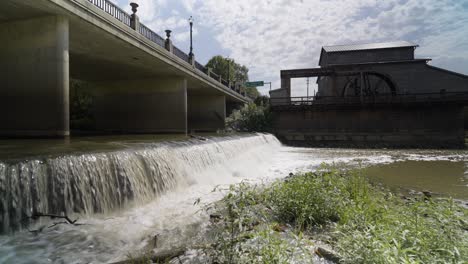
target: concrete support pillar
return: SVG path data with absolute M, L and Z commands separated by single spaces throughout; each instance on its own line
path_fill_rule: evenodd
M 283 78 L 282 76 L 281 81 L 281 89 L 285 89 L 286 93 L 287 93 L 286 96 L 289 97 L 291 96 L 291 79 L 289 78 Z
M 0 136 L 69 136 L 69 24 L 66 18 L 58 16 L 50 16 L 18 21 L 4 22 L 0 24 L 0 76 L 2 81 L 0 85 Z
M 95 125 L 97 130 L 109 132 L 132 133 L 187 133 L 187 83 L 186 79 L 180 78 L 163 78 L 161 79 L 151 79 L 119 81 L 103 82 L 95 83 L 92 88 L 92 92 L 94 97 L 94 107 Z
M 188 122 L 189 132 L 194 131 L 215 131 L 219 129 L 224 129 L 225 125 L 226 109 L 226 101 L 225 96 L 221 95 L 188 95 Z

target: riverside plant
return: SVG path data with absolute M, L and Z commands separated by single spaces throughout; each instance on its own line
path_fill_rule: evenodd
M 281 234 L 275 231 L 278 225 L 271 217 L 270 209 L 265 206 L 266 199 L 265 192 L 261 189 L 257 189 L 257 186 L 243 182 L 236 185 L 231 185 L 222 201 L 208 207 L 209 211 L 216 213 L 211 215 L 212 219 L 211 234 L 213 241 L 212 246 L 204 250 L 213 263 L 276 263 L 280 264 L 299 263 L 312 263 L 310 256 L 310 245 L 305 243 L 300 233 Z
M 214 263 L 312 263 L 313 241 L 325 237 L 325 242 L 333 247 L 341 263 L 468 263 L 468 237 L 467 210 L 458 205 L 452 199 L 433 199 L 422 196 L 415 196 L 409 199 L 404 199 L 384 188 L 370 184 L 366 178 L 360 175 L 359 170 L 340 170 L 330 167 L 324 167 L 320 171 L 295 175 L 271 184 L 255 185 L 244 183 L 231 186 L 223 200 L 210 209 L 218 215 L 212 225 L 214 246 L 207 251 Z

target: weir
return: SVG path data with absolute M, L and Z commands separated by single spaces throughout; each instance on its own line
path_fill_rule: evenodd
M 218 165 L 224 165 L 235 159 L 252 151 L 261 152 L 260 148 L 266 146 L 279 146 L 279 142 L 274 136 L 265 134 L 237 135 L 221 137 L 210 137 L 205 140 L 196 139 L 144 144 L 117 151 L 37 157 L 33 158 L 0 161 L 0 233 L 6 233 L 20 229 L 31 223 L 29 217 L 37 213 L 45 213 L 61 215 L 108 213 L 125 207 L 132 203 L 141 204 L 156 198 L 160 195 L 179 186 L 188 186 L 198 181 L 194 175 Z

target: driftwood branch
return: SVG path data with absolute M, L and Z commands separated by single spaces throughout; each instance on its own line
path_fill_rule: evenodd
M 139 257 L 126 260 L 113 263 L 114 264 L 122 264 L 141 263 L 168 263 L 171 259 L 176 258 L 177 258 L 185 253 L 186 249 L 184 248 L 174 248 L 176 249 L 171 249 L 158 252 L 148 256 Z M 180 258 L 179 261 L 180 263 Z
M 72 220 L 66 215 L 46 214 L 38 212 L 24 218 L 21 222 L 24 224 L 27 219 L 37 220 L 41 217 L 49 217 L 52 219 L 64 219 L 67 221 L 56 222 L 46 228 L 51 228 L 57 225 L 61 224 L 82 225 L 77 223 L 78 219 Z M 33 234 L 37 234 L 43 231 L 46 227 L 47 226 L 42 226 L 35 230 L 30 230 L 26 225 L 27 230 Z
M 47 214 L 46 214 L 38 212 L 36 213 L 35 213 L 30 217 L 31 219 L 36 220 L 40 218 L 41 217 L 49 217 L 52 219 L 56 219 L 56 218 L 60 219 L 64 219 L 69 223 L 67 224 L 72 224 L 74 225 L 77 221 L 79 219 L 71 220 L 67 215 L 61 216 L 63 215 Z

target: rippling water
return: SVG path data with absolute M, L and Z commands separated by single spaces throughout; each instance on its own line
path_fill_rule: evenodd
M 158 247 L 174 247 L 196 237 L 207 221 L 207 216 L 200 212 L 200 205 L 194 205 L 194 201 L 201 199 L 201 205 L 220 198 L 220 192 L 212 192 L 214 187 L 246 180 L 257 182 L 283 177 L 292 172 L 312 170 L 324 163 L 334 163 L 369 167 L 366 174 L 373 179 L 381 181 L 390 186 L 432 191 L 468 200 L 468 179 L 466 175 L 467 151 L 316 149 L 283 147 L 272 135 L 257 134 L 222 137 L 210 137 L 206 140 L 188 140 L 153 143 L 154 139 L 127 140 L 116 138 L 97 142 L 82 140 L 72 147 L 67 143 L 54 145 L 54 150 L 43 150 L 35 143 L 35 147 L 28 149 L 26 144 L 18 142 L 0 145 L 4 161 L 0 163 L 0 192 L 2 227 L 5 231 L 21 228 L 20 220 L 35 211 L 60 213 L 65 212 L 82 225 L 77 226 L 62 224 L 47 228 L 58 220 L 43 220 L 30 226 L 30 231 L 44 226 L 44 231 L 34 234 L 25 229 L 0 236 L 0 263 L 105 263 L 120 260 L 154 243 L 153 236 L 158 235 Z

